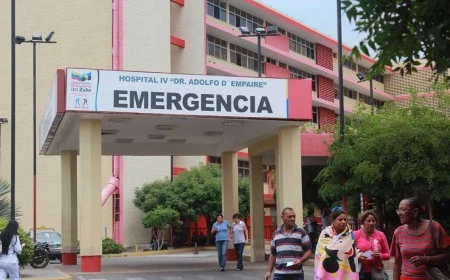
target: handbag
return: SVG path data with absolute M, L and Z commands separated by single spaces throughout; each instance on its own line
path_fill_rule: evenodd
M 446 264 L 437 266 L 429 265 L 425 265 L 426 271 L 426 276 L 428 280 L 450 280 L 450 268 L 448 263 Z M 435 240 L 435 227 L 433 226 L 433 222 L 434 221 L 430 220 L 430 228 L 432 236 L 433 244 L 434 248 L 436 252 L 439 252 L 439 249 L 437 247 Z
M 374 266 L 372 266 L 371 275 L 371 279 L 374 280 L 389 280 L 389 276 L 388 275 L 384 269 L 384 268 L 379 269 Z

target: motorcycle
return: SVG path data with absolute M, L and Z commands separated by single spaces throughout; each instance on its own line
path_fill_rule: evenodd
M 50 251 L 48 243 L 42 242 L 37 242 L 34 247 L 34 251 L 30 265 L 34 268 L 38 269 L 41 268 L 45 268 L 48 264 L 50 260 Z

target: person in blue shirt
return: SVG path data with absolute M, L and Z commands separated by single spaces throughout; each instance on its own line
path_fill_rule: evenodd
M 226 260 L 226 256 L 228 245 L 228 240 L 233 237 L 232 231 L 232 227 L 228 221 L 223 219 L 223 215 L 219 214 L 217 217 L 217 221 L 213 224 L 211 232 L 212 235 L 215 235 L 215 239 L 216 249 L 218 254 L 218 258 L 220 269 L 222 272 L 225 270 Z

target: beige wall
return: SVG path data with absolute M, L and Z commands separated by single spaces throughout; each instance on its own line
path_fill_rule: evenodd
M 160 179 L 162 180 L 170 178 L 170 156 L 154 157 L 145 157 L 128 156 L 124 157 L 123 184 L 123 194 L 124 214 L 123 218 L 124 232 L 124 247 L 133 246 L 140 243 L 148 243 L 151 239 L 151 237 L 149 229 L 145 229 L 142 224 L 143 212 L 135 207 L 133 201 L 135 194 L 135 189 L 140 188 L 145 184 Z
M 171 68 L 170 43 L 170 1 L 123 0 L 123 70 L 140 71 L 170 72 Z M 149 230 L 143 227 L 142 222 L 143 213 L 134 206 L 133 202 L 135 189 L 146 183 L 149 183 L 157 179 L 170 178 L 170 157 L 147 157 L 125 156 L 123 166 L 123 214 L 124 246 L 133 246 L 138 243 L 147 243 L 151 240 Z
M 205 61 L 205 30 L 204 26 L 205 10 L 205 5 L 204 1 L 185 1 L 185 5 L 183 6 L 171 3 L 170 26 L 170 34 L 179 38 L 185 40 L 185 48 L 180 48 L 176 46 L 171 46 L 172 66 L 172 73 L 202 74 L 206 74 Z
M 416 73 L 410 75 L 406 75 L 402 76 L 399 74 L 391 74 L 385 76 L 386 92 L 396 95 L 409 94 L 411 89 L 416 90 L 420 93 L 424 93 L 429 92 L 432 86 L 435 81 L 435 77 L 433 76 L 433 72 L 429 69 L 421 69 Z M 442 83 L 443 79 L 441 75 L 439 81 Z
M 171 68 L 170 59 L 170 1 L 125 0 L 123 2 L 123 70 L 142 71 L 170 72 Z
M 44 39 L 50 31 L 55 31 L 54 39 L 58 44 L 43 44 L 37 46 L 37 121 L 39 122 L 57 69 L 69 67 L 83 67 L 111 69 L 111 41 L 112 35 L 111 25 L 111 0 L 81 1 L 39 0 L 41 1 L 16 1 L 16 34 L 24 36 L 29 39 L 33 33 L 41 33 Z M 22 215 L 19 219 L 20 224 L 27 230 L 32 227 L 33 215 L 33 174 L 32 78 L 32 44 L 16 45 L 16 203 Z M 60 230 L 61 195 L 60 160 L 58 156 L 37 156 L 37 186 L 38 190 L 37 203 L 37 226 L 43 225 Z M 8 117 L 10 121 L 10 53 L 10 5 L 11 1 L 5 0 L 0 0 L 0 25 L 3 31 L 3 38 L 0 42 L 0 91 L 2 95 L 0 106 L 0 117 Z M 10 181 L 10 124 L 2 126 L 1 173 L 1 177 Z M 106 182 L 111 173 L 111 157 L 103 159 L 102 181 Z M 110 215 L 110 210 L 104 210 Z
M 173 162 L 173 166 L 176 167 L 182 167 L 188 169 L 189 169 L 192 167 L 197 166 L 201 163 L 206 163 L 206 156 L 174 156 Z

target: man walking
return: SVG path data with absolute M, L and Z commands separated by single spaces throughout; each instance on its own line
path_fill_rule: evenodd
M 269 280 L 274 272 L 273 280 L 304 280 L 304 276 L 302 267 L 303 263 L 308 260 L 312 253 L 311 251 L 312 247 L 310 240 L 306 231 L 299 227 L 295 223 L 296 215 L 293 208 L 287 207 L 282 210 L 281 217 L 283 221 L 283 225 L 273 233 L 273 236 L 271 244 L 271 253 L 269 259 L 268 271 L 265 275 L 265 280 Z

